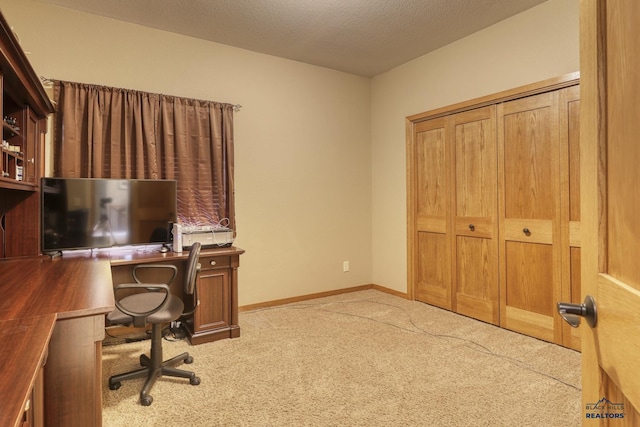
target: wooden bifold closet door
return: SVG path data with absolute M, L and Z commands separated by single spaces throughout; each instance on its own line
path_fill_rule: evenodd
M 416 227 L 417 231 L 416 246 L 417 271 L 415 296 L 418 300 L 492 323 L 498 324 L 498 312 L 496 192 L 496 180 L 495 105 L 453 115 L 420 122 L 415 129 L 416 159 Z
M 446 309 L 452 310 L 451 293 L 451 253 L 450 230 L 451 226 L 450 215 L 450 150 L 446 141 L 446 117 L 420 122 L 415 128 L 415 168 L 416 172 L 415 223 L 416 234 L 415 241 L 416 276 L 415 299 Z
M 407 118 L 409 288 L 414 299 L 528 335 L 576 349 L 580 349 L 580 331 L 563 322 L 556 309 L 556 302 L 563 301 L 580 302 L 580 199 L 579 89 L 576 73 Z
M 555 307 L 558 301 L 582 302 L 580 298 L 579 125 L 579 87 L 575 86 L 498 104 L 498 146 L 500 250 L 500 323 L 502 327 L 577 349 L 580 347 L 580 332 L 563 322 Z
M 558 113 L 559 97 L 558 92 L 550 92 L 505 103 L 498 105 L 499 187 L 500 256 L 501 326 L 549 341 L 561 342 L 561 329 L 557 323 L 561 320 L 555 313 L 555 302 L 560 301 L 561 259 L 560 235 L 559 132 Z
M 452 189 L 451 193 L 452 235 L 452 246 L 454 310 L 459 313 L 497 325 L 499 321 L 498 252 L 497 192 L 496 187 L 497 176 L 496 167 L 496 106 L 489 106 L 449 116 L 447 130 L 451 140 L 452 156 Z

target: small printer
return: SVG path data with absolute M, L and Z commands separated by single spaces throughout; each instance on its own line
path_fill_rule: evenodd
M 208 248 L 227 247 L 231 246 L 234 240 L 234 233 L 232 229 L 225 227 L 210 225 L 199 225 L 197 226 L 182 226 L 182 246 L 187 249 L 191 247 L 194 243 L 199 242 L 202 246 L 202 248 Z

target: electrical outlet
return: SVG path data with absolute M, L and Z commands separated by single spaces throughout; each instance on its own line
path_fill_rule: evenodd
M 349 261 L 344 261 L 343 264 L 343 272 L 349 272 L 350 267 L 349 265 Z

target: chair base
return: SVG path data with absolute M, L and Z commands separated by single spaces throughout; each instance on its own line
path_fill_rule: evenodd
M 186 352 L 162 362 L 162 324 L 152 324 L 152 335 L 151 358 L 144 354 L 140 356 L 140 364 L 143 368 L 120 374 L 115 375 L 109 378 L 109 389 L 114 390 L 119 389 L 122 381 L 146 377 L 147 379 L 140 393 L 140 403 L 144 406 L 149 406 L 153 402 L 153 398 L 149 393 L 158 378 L 165 376 L 188 378 L 191 385 L 200 385 L 200 379 L 196 376 L 194 372 L 178 369 L 174 367 L 183 362 L 189 364 L 193 362 L 193 358 Z

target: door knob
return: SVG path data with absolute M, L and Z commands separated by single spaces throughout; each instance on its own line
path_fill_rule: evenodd
M 580 323 L 580 317 L 584 317 L 591 328 L 596 327 L 597 321 L 596 306 L 593 297 L 588 294 L 582 304 L 559 302 L 557 304 L 557 309 L 562 318 L 572 327 L 577 328 Z

